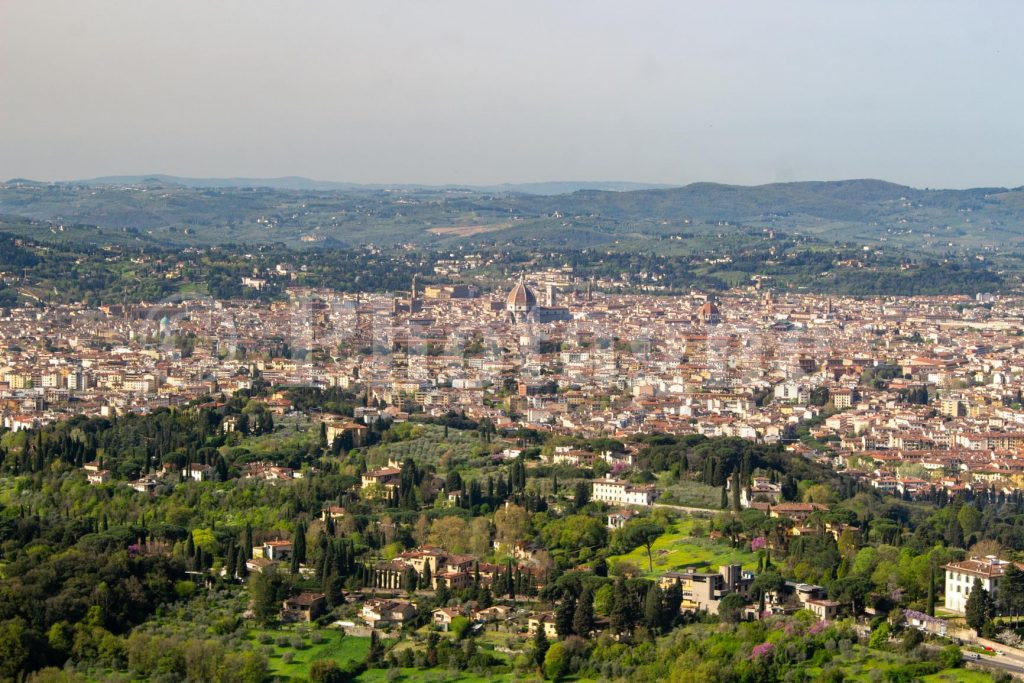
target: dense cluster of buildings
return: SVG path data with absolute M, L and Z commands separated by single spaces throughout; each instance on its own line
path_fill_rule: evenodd
M 412 412 L 440 416 L 454 411 L 508 433 L 523 427 L 565 435 L 623 438 L 646 432 L 740 437 L 784 446 L 847 471 L 882 492 L 908 498 L 986 490 L 1008 495 L 1024 486 L 1024 339 L 1020 332 L 1024 299 L 1001 297 L 830 298 L 749 288 L 714 299 L 698 293 L 674 297 L 593 292 L 563 272 L 519 279 L 508 292 L 486 294 L 467 286 L 432 286 L 397 297 L 292 288 L 287 301 L 272 303 L 201 300 L 155 305 L 10 310 L 0 321 L 0 406 L 4 426 L 18 431 L 75 414 L 108 415 L 125 411 L 146 412 L 212 394 L 248 388 L 257 377 L 278 386 L 341 387 L 363 400 L 353 417 L 323 417 L 329 442 L 342 436 L 358 447 L 375 419 L 406 419 Z M 428 589 L 493 585 L 506 568 L 431 547 L 420 547 L 373 567 L 373 589 L 403 591 L 411 569 Z M 658 499 L 657 487 L 626 480 L 636 450 L 594 452 L 561 445 L 545 455 L 552 463 L 581 467 L 603 461 L 610 473 L 592 482 L 591 499 L 611 505 L 607 525 L 616 529 Z M 715 612 L 723 595 L 746 589 L 753 577 L 732 565 L 716 571 L 668 571 L 660 582 L 682 587 L 684 609 Z M 993 594 L 1008 563 L 989 556 L 946 565 L 946 609 L 961 613 L 975 577 Z M 793 534 L 805 533 L 801 523 L 823 506 L 782 501 L 780 483 L 756 476 L 740 493 L 740 504 L 794 521 Z M 364 603 L 362 617 L 371 627 L 402 623 L 416 614 L 409 601 L 376 597 Z M 796 583 L 785 590 L 789 603 L 831 619 L 838 607 L 819 587 Z M 273 540 L 255 549 L 248 568 L 253 572 L 289 559 L 290 541 Z M 312 620 L 323 610 L 322 595 L 305 593 L 282 604 L 282 614 L 297 620 Z M 364 472 L 361 485 L 387 491 L 400 485 L 398 462 Z M 246 477 L 291 480 L 302 473 L 268 463 L 249 463 Z M 294 410 L 284 394 L 262 399 L 275 414 Z M 90 481 L 103 484 L 111 475 L 97 463 L 85 464 Z M 542 573 L 527 560 L 514 568 L 537 585 Z M 165 471 L 131 484 L 151 493 Z M 208 465 L 193 465 L 180 477 L 209 478 Z M 442 627 L 461 613 L 440 611 L 432 617 Z M 550 628 L 544 615 L 534 615 L 531 628 Z M 343 508 L 328 508 L 325 516 L 343 516 Z M 841 527 L 818 530 L 839 535 Z
M 356 446 L 371 420 L 455 411 L 475 420 L 489 419 L 498 431 L 525 427 L 572 435 L 625 437 L 642 432 L 733 436 L 786 445 L 828 459 L 883 491 L 908 498 L 982 487 L 1012 492 L 1024 481 L 1023 335 L 1024 300 L 1008 297 L 831 298 L 750 288 L 713 299 L 698 293 L 675 297 L 594 292 L 564 270 L 520 278 L 509 290 L 483 294 L 473 286 L 414 286 L 400 297 L 291 288 L 288 300 L 269 304 L 201 299 L 161 304 L 87 307 L 17 308 L 0 318 L 0 413 L 4 426 L 17 431 L 75 414 L 104 415 L 176 405 L 197 397 L 249 387 L 256 376 L 274 385 L 342 387 L 364 398 L 360 415 L 328 425 L 333 435 L 348 433 Z M 649 491 L 608 481 L 594 495 L 613 503 L 643 503 Z M 284 397 L 267 400 L 274 413 L 292 409 Z M 565 463 L 595 454 L 558 453 Z M 798 439 L 797 427 L 812 424 L 810 438 Z

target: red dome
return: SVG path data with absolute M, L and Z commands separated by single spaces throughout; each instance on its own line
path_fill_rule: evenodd
M 506 300 L 506 308 L 510 311 L 529 311 L 536 307 L 537 303 L 536 296 L 522 279 L 509 293 Z

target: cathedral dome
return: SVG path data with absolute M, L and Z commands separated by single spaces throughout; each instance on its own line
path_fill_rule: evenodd
M 717 324 L 721 319 L 721 314 L 719 308 L 714 302 L 709 300 L 702 305 L 698 311 L 698 316 L 700 320 L 706 324 Z
M 509 293 L 506 300 L 506 309 L 511 312 L 527 312 L 533 310 L 537 304 L 536 296 L 522 278 Z

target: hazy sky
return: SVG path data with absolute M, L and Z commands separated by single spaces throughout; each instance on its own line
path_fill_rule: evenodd
M 72 179 L 111 174 L 162 173 L 196 176 L 301 176 L 357 182 L 485 183 L 560 180 L 627 180 L 674 183 L 708 180 L 748 184 L 786 180 L 874 177 L 930 188 L 1024 184 L 1024 2 L 780 1 L 485 1 L 119 0 L 0 0 L 0 178 Z

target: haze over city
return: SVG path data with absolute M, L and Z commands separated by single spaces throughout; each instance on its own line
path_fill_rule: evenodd
M 383 2 L 372 3 L 155 0 L 92 3 L 46 0 L 2 3 L 0 19 L 0 177 L 63 180 L 119 174 L 167 173 L 186 176 L 306 177 L 361 183 L 481 184 L 554 180 L 617 180 L 680 184 L 705 180 L 740 184 L 873 177 L 919 187 L 1017 186 L 1024 183 L 1019 161 L 1024 144 L 1018 113 L 1024 105 L 1024 53 L 1018 45 L 1024 10 L 1020 3 L 886 2 Z

